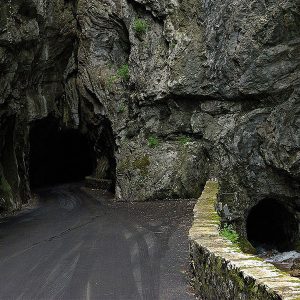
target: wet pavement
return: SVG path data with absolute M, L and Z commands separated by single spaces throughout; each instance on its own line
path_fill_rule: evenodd
M 37 208 L 22 213 L 17 216 L 1 220 L 0 229 L 0 299 L 123 299 L 145 299 L 149 300 L 162 299 L 195 299 L 188 284 L 187 272 L 189 255 L 188 250 L 188 230 L 191 225 L 194 202 L 190 201 L 154 202 L 127 204 L 129 203 L 112 203 L 110 194 L 102 194 L 81 188 L 81 184 L 67 184 L 61 186 L 43 189 L 38 191 L 40 202 Z

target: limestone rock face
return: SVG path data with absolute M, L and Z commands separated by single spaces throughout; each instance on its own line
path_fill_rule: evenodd
M 28 130 L 30 122 L 47 117 L 50 113 L 57 114 L 61 111 L 70 111 L 70 121 L 74 126 L 78 126 L 78 109 L 72 109 L 76 104 L 77 98 L 69 94 L 68 88 L 75 79 L 73 70 L 78 68 L 72 59 L 76 43 L 77 26 L 74 16 L 75 8 L 72 2 L 60 0 L 50 1 L 24 0 L 7 0 L 0 3 L 0 111 L 0 170 L 1 178 L 0 195 L 1 209 L 8 209 L 20 208 L 22 202 L 26 202 L 29 196 L 28 173 Z
M 299 202 L 300 188 L 299 92 L 300 78 L 300 0 L 245 1 L 201 0 L 98 0 L 56 1 L 12 0 L 0 4 L 0 69 L 1 140 L 0 147 L 2 201 L 7 207 L 20 206 L 21 200 L 28 197 L 28 127 L 34 120 L 44 118 L 50 114 L 55 114 L 66 128 L 78 128 L 96 140 L 106 121 L 111 124 L 115 142 L 116 174 L 116 195 L 118 199 L 143 201 L 152 199 L 197 197 L 208 177 L 219 177 L 221 188 L 219 201 L 227 206 L 226 212 L 221 212 L 227 220 L 243 221 L 250 208 L 263 198 L 279 198 L 295 208 Z

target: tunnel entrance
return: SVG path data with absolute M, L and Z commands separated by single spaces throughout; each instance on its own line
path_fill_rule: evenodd
M 274 249 L 281 251 L 293 250 L 294 244 L 299 235 L 298 223 L 295 216 L 289 211 L 287 207 L 280 202 L 274 199 L 265 199 L 252 208 L 247 219 L 247 236 L 249 241 L 256 247 L 260 246 L 267 250 Z
M 92 174 L 96 166 L 96 154 L 93 148 L 91 141 L 77 130 L 73 129 L 61 129 L 58 122 L 55 118 L 49 117 L 44 119 L 36 121 L 31 125 L 29 140 L 30 140 L 29 173 L 31 188 L 69 182 L 82 180 L 88 175 Z

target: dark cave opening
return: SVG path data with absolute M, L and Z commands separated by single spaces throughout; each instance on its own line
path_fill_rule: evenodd
M 274 199 L 264 199 L 251 209 L 247 219 L 247 234 L 248 240 L 252 243 L 254 247 L 262 247 L 267 250 L 276 249 L 280 251 L 286 251 L 293 250 L 295 241 L 298 237 L 299 232 L 297 219 L 291 211 L 282 203 Z
M 93 148 L 93 145 L 86 136 L 82 134 L 77 129 L 63 129 L 59 126 L 59 122 L 55 118 L 50 117 L 36 121 L 31 126 L 29 139 L 30 143 L 29 168 L 30 186 L 34 188 L 43 186 L 83 180 L 87 175 L 91 175 L 95 169 L 97 160 L 96 153 Z

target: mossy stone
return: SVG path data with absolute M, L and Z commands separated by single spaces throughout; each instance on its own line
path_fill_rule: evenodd
M 149 155 L 145 155 L 135 160 L 134 161 L 132 165 L 134 168 L 139 169 L 142 175 L 145 176 L 148 174 L 148 168 L 150 165 Z
M 256 248 L 254 248 L 250 242 L 245 238 L 241 237 L 239 237 L 238 244 L 241 250 L 245 253 L 252 254 L 256 254 L 257 252 Z

